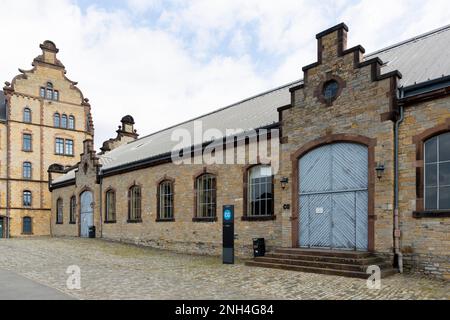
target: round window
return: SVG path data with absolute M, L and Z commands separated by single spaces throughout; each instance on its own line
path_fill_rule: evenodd
M 330 101 L 336 98 L 338 93 L 339 88 L 339 84 L 334 80 L 332 80 L 325 83 L 323 91 L 323 95 L 326 100 Z

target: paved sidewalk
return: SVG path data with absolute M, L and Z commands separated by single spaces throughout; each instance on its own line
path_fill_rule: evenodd
M 73 300 L 74 298 L 54 289 L 43 285 L 9 271 L 1 270 L 0 268 L 0 300 Z
M 450 282 L 435 280 L 416 275 L 396 275 L 383 280 L 381 290 L 369 290 L 363 280 L 279 270 L 246 267 L 241 261 L 232 266 L 222 264 L 219 257 L 202 257 L 144 248 L 99 240 L 71 238 L 36 238 L 34 239 L 22 239 L 0 240 L 0 269 L 9 270 L 66 293 L 80 299 L 239 299 L 247 300 L 281 299 L 351 299 L 355 300 L 364 299 L 450 299 Z M 67 290 L 66 283 L 68 276 L 66 272 L 67 268 L 75 264 L 81 268 L 81 290 Z

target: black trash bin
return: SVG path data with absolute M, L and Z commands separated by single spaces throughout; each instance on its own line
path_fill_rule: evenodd
M 253 245 L 254 257 L 264 257 L 266 252 L 265 239 L 263 238 L 256 238 L 258 239 L 253 239 Z
M 93 239 L 96 238 L 96 228 L 95 226 L 91 226 L 90 228 L 89 226 L 89 238 Z

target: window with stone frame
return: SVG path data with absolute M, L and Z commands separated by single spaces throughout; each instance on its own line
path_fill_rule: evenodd
M 23 122 L 26 123 L 31 123 L 32 121 L 32 113 L 30 108 L 26 107 L 25 109 L 24 107 L 23 116 Z
M 23 134 L 23 151 L 30 152 L 32 151 L 32 135 L 30 134 Z
M 32 235 L 32 218 L 30 217 L 24 217 L 22 220 L 22 234 L 25 235 Z
M 59 95 L 59 91 L 55 90 L 54 89 L 53 83 L 49 82 L 47 82 L 46 87 L 41 87 L 40 90 L 40 97 L 49 100 L 58 101 L 60 97 Z
M 424 145 L 425 165 L 424 177 L 425 197 L 425 210 L 450 210 L 450 132 L 433 137 L 427 140 Z
M 27 190 L 26 190 L 24 191 L 23 192 L 23 206 L 28 208 L 32 206 L 32 192 Z
M 23 178 L 28 180 L 32 178 L 32 164 L 29 162 L 24 162 L 23 165 Z
M 159 184 L 158 189 L 158 220 L 174 220 L 174 187 L 173 182 L 169 180 L 165 180 Z
M 59 128 L 61 125 L 61 118 L 59 113 L 55 113 L 53 119 L 54 119 L 53 123 L 54 121 L 54 127 Z
M 67 128 L 68 126 L 68 120 L 67 115 L 63 114 L 61 117 L 61 128 Z
M 141 212 L 142 208 L 141 204 L 142 202 L 141 191 L 141 187 L 137 185 L 135 185 L 130 188 L 128 192 L 128 221 L 131 222 L 140 222 L 142 221 L 142 217 Z
M 69 217 L 71 225 L 76 223 L 76 197 L 74 196 L 72 196 L 70 200 L 70 213 Z
M 273 216 L 274 212 L 273 185 L 273 177 L 271 165 L 260 165 L 251 168 L 248 172 L 247 199 L 247 217 L 266 217 Z
M 216 210 L 217 203 L 216 202 L 216 177 L 211 174 L 204 174 L 196 179 L 196 219 L 209 219 L 217 217 Z
M 74 154 L 74 141 L 70 139 L 66 139 L 65 142 L 65 155 L 73 156 Z
M 75 117 L 73 116 L 69 116 L 68 125 L 68 129 L 73 130 L 75 130 Z
M 111 223 L 116 222 L 116 194 L 114 190 L 108 190 L 105 195 L 105 222 L 107 222 Z
M 56 223 L 59 224 L 63 224 L 63 201 L 60 197 L 57 201 L 56 206 Z
M 56 138 L 55 141 L 55 153 L 58 155 L 64 155 L 65 149 L 64 143 L 64 139 L 60 138 Z

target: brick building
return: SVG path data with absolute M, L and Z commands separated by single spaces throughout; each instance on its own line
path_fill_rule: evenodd
M 42 54 L 33 60 L 33 70 L 26 71 L 19 69 L 20 74 L 13 79 L 11 83 L 7 82 L 0 94 L 0 237 L 34 236 L 50 235 L 50 225 L 51 197 L 48 187 L 48 169 L 51 164 L 59 163 L 61 171 L 77 163 L 75 156 L 82 148 L 82 141 L 93 138 L 93 129 L 90 117 L 90 105 L 74 82 L 67 78 L 65 67 L 57 58 L 58 48 L 50 41 L 46 41 L 40 46 Z
M 362 46 L 347 48 L 347 25 L 340 24 L 317 35 L 318 47 L 317 62 L 303 68 L 303 80 L 270 91 L 209 114 L 139 139 L 131 116 L 123 118 L 117 137 L 106 142 L 98 155 L 94 150 L 92 139 L 86 140 L 79 164 L 70 170 L 51 170 L 52 210 L 52 234 L 56 236 L 88 236 L 88 228 L 95 225 L 97 237 L 186 252 L 220 255 L 222 243 L 221 206 L 234 204 L 236 212 L 237 255 L 249 257 L 253 238 L 264 237 L 269 248 L 331 249 L 338 253 L 334 260 L 352 257 L 350 252 L 375 254 L 402 270 L 414 269 L 439 277 L 449 277 L 450 265 L 450 58 L 450 27 L 442 28 L 371 54 L 366 54 Z M 192 141 L 174 142 L 183 133 L 195 135 L 199 125 L 210 133 Z M 280 259 L 260 261 L 259 266 L 282 267 Z M 315 268 L 310 260 L 305 268 L 324 271 L 324 263 Z M 191 161 L 180 165 L 175 159 L 182 157 Z M 205 152 L 215 161 L 205 161 Z M 227 145 L 237 147 L 228 153 Z M 242 129 L 232 134 L 227 129 Z

